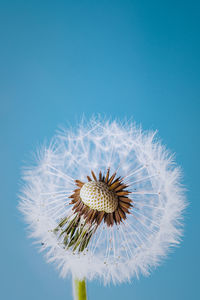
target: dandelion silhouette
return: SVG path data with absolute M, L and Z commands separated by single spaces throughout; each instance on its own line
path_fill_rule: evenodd
M 133 277 L 137 277 L 141 274 L 148 275 L 153 267 L 157 266 L 168 253 L 171 246 L 178 245 L 182 234 L 182 213 L 185 207 L 185 200 L 180 183 L 180 169 L 174 165 L 173 158 L 155 137 L 155 132 L 143 132 L 131 122 L 123 122 L 92 119 L 88 122 L 83 122 L 74 130 L 65 130 L 55 136 L 48 147 L 44 147 L 40 152 L 37 164 L 26 171 L 24 177 L 25 182 L 19 206 L 24 215 L 31 231 L 31 237 L 35 238 L 44 252 L 48 262 L 53 262 L 60 271 L 62 277 L 72 274 L 74 281 L 74 293 L 76 299 L 86 299 L 85 279 L 99 278 L 106 284 L 110 282 L 117 283 L 128 281 Z

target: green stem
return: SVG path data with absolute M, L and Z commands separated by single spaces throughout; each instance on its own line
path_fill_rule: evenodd
M 87 300 L 86 281 L 85 279 L 80 280 L 77 278 L 73 277 L 73 290 L 74 300 Z

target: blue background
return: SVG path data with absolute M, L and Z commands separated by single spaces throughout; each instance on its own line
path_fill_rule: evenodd
M 1 299 L 9 300 L 24 299 L 36 300 L 71 299 L 71 281 L 60 279 L 53 266 L 45 263 L 43 255 L 38 253 L 30 240 L 26 238 L 26 231 L 22 217 L 16 208 L 18 200 L 17 195 L 20 187 L 21 167 L 30 163 L 31 154 L 45 139 L 49 140 L 59 126 L 70 122 L 73 126 L 83 113 L 89 118 L 95 112 L 114 117 L 133 117 L 137 123 L 142 123 L 144 129 L 159 129 L 159 135 L 171 151 L 177 153 L 176 160 L 184 171 L 184 183 L 188 189 L 187 196 L 190 203 L 185 215 L 185 234 L 182 243 L 159 268 L 155 270 L 149 278 L 141 277 L 139 281 L 134 280 L 132 284 L 104 287 L 95 281 L 88 284 L 89 299 L 120 299 L 155 300 L 200 299 L 199 290 L 199 217 L 200 213 L 199 180 L 199 149 L 200 77 L 199 73 L 200 65 L 200 6 L 199 1 L 138 1 L 109 1 L 66 1 L 0 1 L 0 84 L 1 176 L 0 185 L 1 207 L 0 227 L 1 233 L 1 287 L 0 291 Z

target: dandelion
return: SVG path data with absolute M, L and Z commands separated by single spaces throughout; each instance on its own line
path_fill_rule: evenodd
M 141 274 L 148 275 L 152 268 L 160 264 L 161 260 L 167 255 L 171 246 L 179 244 L 182 233 L 182 214 L 185 207 L 185 201 L 180 182 L 180 170 L 174 163 L 173 158 L 155 137 L 156 132 L 143 132 L 131 122 L 123 122 L 92 119 L 88 122 L 82 122 L 76 130 L 64 130 L 56 135 L 48 147 L 43 147 L 39 154 L 36 165 L 26 171 L 24 177 L 25 183 L 20 198 L 20 209 L 24 214 L 33 238 L 38 242 L 40 249 L 44 251 L 48 262 L 53 262 L 60 271 L 62 277 L 72 274 L 74 281 L 75 296 L 86 300 L 85 279 L 99 278 L 106 284 L 110 282 L 117 283 L 128 281 L 133 277 L 137 277 Z

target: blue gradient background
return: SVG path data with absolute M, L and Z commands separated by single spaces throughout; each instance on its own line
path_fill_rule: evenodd
M 46 140 L 50 139 L 59 125 L 63 125 L 70 122 L 73 126 L 83 113 L 89 118 L 93 113 L 100 113 L 115 117 L 133 117 L 137 123 L 142 123 L 144 129 L 159 129 L 159 135 L 171 151 L 176 153 L 176 160 L 184 171 L 184 183 L 188 190 L 187 195 L 190 203 L 185 216 L 185 235 L 182 243 L 159 268 L 155 270 L 149 278 L 142 277 L 131 284 L 123 284 L 116 287 L 112 285 L 106 288 L 96 281 L 88 283 L 89 300 L 107 299 L 168 300 L 200 299 L 199 288 L 199 217 L 200 213 L 199 180 L 199 152 L 200 77 L 199 73 L 200 65 L 200 5 L 199 1 L 86 1 L 8 1 L 0 1 L 0 88 L 1 176 L 0 185 L 1 207 L 0 227 L 1 231 L 1 279 L 1 299 L 18 300 L 71 299 L 71 281 L 60 279 L 52 265 L 46 264 L 43 257 L 26 237 L 26 232 L 22 217 L 16 209 L 22 166 L 30 163 L 31 153 Z

